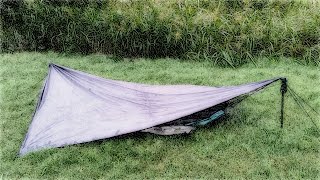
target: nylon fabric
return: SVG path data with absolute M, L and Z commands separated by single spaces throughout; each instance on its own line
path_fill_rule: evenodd
M 237 86 L 219 87 L 200 86 L 190 85 L 152 85 L 142 84 L 106 79 L 58 65 L 49 64 L 49 72 L 44 84 L 33 118 L 26 136 L 20 150 L 20 156 L 30 152 L 46 148 L 59 147 L 102 139 L 108 138 L 146 129 L 178 119 L 214 106 L 232 99 L 239 96 L 259 90 L 278 80 L 278 78 L 257 82 Z

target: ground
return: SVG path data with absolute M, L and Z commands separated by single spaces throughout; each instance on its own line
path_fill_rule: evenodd
M 127 59 L 121 60 L 101 55 L 82 56 L 78 55 L 63 55 L 55 53 L 25 53 L 0 54 L 0 96 L 1 150 L 0 177 L 5 178 L 28 178 L 37 179 L 50 178 L 73 179 L 102 178 L 210 178 L 239 178 L 262 179 L 266 178 L 277 179 L 281 178 L 294 179 L 319 179 L 319 158 L 320 132 L 287 93 L 285 104 L 285 117 L 284 128 L 280 129 L 280 82 L 248 98 L 237 106 L 224 121 L 209 127 L 197 129 L 193 134 L 185 136 L 159 136 L 150 134 L 136 133 L 100 141 L 40 151 L 21 157 L 16 156 L 27 130 L 37 100 L 37 96 L 48 69 L 48 63 L 52 62 L 107 78 L 128 81 L 153 84 L 188 84 L 218 86 L 234 85 L 268 79 L 275 77 L 287 77 L 291 87 L 319 112 L 320 108 L 320 67 L 299 65 L 294 59 L 282 58 L 264 58 L 256 59 L 254 64 L 247 64 L 237 68 L 225 68 L 217 67 L 208 61 L 203 62 L 172 59 L 159 59 L 155 60 L 141 59 Z M 313 116 L 319 127 L 319 117 Z

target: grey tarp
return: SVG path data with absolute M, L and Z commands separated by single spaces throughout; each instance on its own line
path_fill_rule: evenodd
M 24 141 L 20 150 L 20 155 L 33 151 L 45 148 L 56 147 L 92 141 L 107 138 L 141 130 L 163 124 L 194 113 L 214 106 L 232 99 L 238 96 L 259 90 L 280 79 L 278 78 L 237 86 L 219 87 L 215 87 L 188 85 L 149 85 L 119 81 L 106 79 L 53 64 L 49 64 L 49 71 L 30 126 Z

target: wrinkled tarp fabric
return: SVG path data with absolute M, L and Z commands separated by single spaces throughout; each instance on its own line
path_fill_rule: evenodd
M 33 151 L 45 148 L 56 147 L 93 141 L 107 138 L 141 130 L 163 124 L 208 108 L 242 95 L 261 89 L 278 80 L 279 78 L 237 86 L 219 87 L 220 88 L 213 87 L 189 85 L 150 85 L 126 82 L 106 79 L 54 64 L 50 64 L 48 74 L 27 134 L 20 150 L 20 155 Z

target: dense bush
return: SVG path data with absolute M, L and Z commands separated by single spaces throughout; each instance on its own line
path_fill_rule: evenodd
M 1 33 L 2 51 L 33 50 L 52 50 L 62 52 L 74 52 L 89 53 L 96 52 L 117 55 L 123 57 L 139 56 L 152 57 L 171 57 L 205 59 L 209 59 L 218 64 L 236 66 L 249 61 L 257 56 L 283 56 L 298 57 L 304 64 L 320 64 L 320 1 L 306 0 L 214 0 L 123 0 L 97 1 L 83 0 L 79 1 L 73 0 L 58 1 L 43 0 L 3 1 L 1 15 L 3 28 Z

